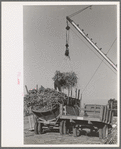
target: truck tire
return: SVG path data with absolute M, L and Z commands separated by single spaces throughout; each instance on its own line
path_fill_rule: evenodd
M 60 131 L 60 135 L 63 135 L 63 128 L 64 122 L 62 120 L 60 123 L 60 128 L 59 126 Z
M 35 122 L 34 129 L 35 134 L 38 134 L 38 122 Z
M 43 124 L 42 123 L 38 123 L 38 134 L 42 134 L 43 130 L 42 131 L 42 126 Z

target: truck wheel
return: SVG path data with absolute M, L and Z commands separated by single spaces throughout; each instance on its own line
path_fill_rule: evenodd
M 62 120 L 60 123 L 60 128 L 59 126 L 60 132 L 61 136 L 63 133 L 63 128 L 64 122 Z
M 38 124 L 39 123 L 35 122 L 34 129 L 35 134 L 38 134 Z
M 63 133 L 66 134 L 67 134 L 67 128 L 66 121 L 64 121 L 63 124 Z
M 42 134 L 42 126 L 43 124 L 42 123 L 38 123 L 38 134 Z

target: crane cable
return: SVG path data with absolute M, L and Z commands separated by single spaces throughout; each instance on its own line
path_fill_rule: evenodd
M 102 60 L 97 53 L 96 53 L 88 46 L 86 42 L 81 39 L 79 35 L 78 35 L 71 29 L 74 34 L 78 36 L 81 41 L 93 52 L 98 58 Z M 105 64 L 106 65 L 116 74 L 111 68 L 112 67 L 109 67 L 107 63 L 104 62 L 106 61 L 103 61 Z
M 69 44 L 69 36 L 70 28 L 68 24 L 68 20 L 67 22 L 67 26 L 66 29 L 67 27 L 66 32 L 66 44 L 70 45 Z
M 84 89 L 83 88 L 82 94 L 84 92 L 86 88 L 89 84 L 93 78 L 99 68 L 103 62 L 104 59 L 103 59 L 95 71 L 91 78 L 88 82 Z M 107 52 L 106 54 L 108 54 L 111 49 L 117 38 L 118 37 L 116 37 L 111 46 Z
M 69 58 L 70 61 L 69 50 L 69 36 L 70 28 L 68 24 L 68 21 L 65 22 L 67 22 L 66 33 L 66 46 L 65 44 L 66 48 L 65 55 L 68 59 Z
M 90 7 L 91 10 L 92 5 L 88 6 L 87 7 L 80 10 L 68 16 L 70 17 L 70 18 L 80 13 Z
M 97 68 L 89 81 L 83 90 L 81 94 L 81 96 L 83 92 L 84 92 L 86 88 L 89 84 L 93 78 L 97 71 L 103 62 L 105 60 L 103 59 Z M 69 14 L 69 18 L 70 18 L 80 13 L 90 7 L 91 10 L 92 5 L 89 6 L 74 13 L 70 15 Z M 109 49 L 106 54 L 107 55 L 110 50 L 115 42 L 117 38 L 116 36 L 116 38 Z M 105 64 L 112 70 L 106 63 Z M 83 40 L 82 41 L 87 45 Z M 92 50 L 89 46 L 88 47 Z M 73 30 L 72 29 L 72 31 L 73 31 Z M 78 35 L 77 34 L 77 36 L 78 36 Z M 96 55 L 97 55 L 97 54 L 96 53 Z M 99 57 L 99 56 L 98 55 L 98 57 Z M 114 72 L 114 71 L 113 70 L 113 72 Z
M 70 62 L 71 62 L 71 59 L 69 55 L 69 38 L 70 28 L 68 24 L 68 21 L 66 21 L 67 25 L 66 30 L 66 46 L 65 44 L 66 48 L 65 55 L 61 64 L 60 69 L 63 65 L 64 61 L 66 61 L 68 67 L 72 72 L 73 70 L 73 68 Z M 66 57 L 65 58 L 65 56 L 66 56 Z
M 68 21 L 67 21 L 66 34 L 66 46 L 65 44 L 66 47 L 65 56 L 69 58 L 69 60 L 71 60 L 69 54 L 69 37 L 70 27 L 68 25 Z M 80 10 L 68 16 L 70 17 L 70 18 L 80 13 L 90 7 L 91 10 L 92 5 L 88 6 L 87 7 Z

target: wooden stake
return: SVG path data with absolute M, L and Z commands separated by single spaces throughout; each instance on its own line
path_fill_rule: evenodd
M 78 91 L 78 100 L 80 97 L 80 88 Z
M 77 98 L 77 89 L 76 87 L 75 94 L 75 98 Z
M 68 98 L 69 96 L 69 86 L 68 88 Z
M 82 95 L 81 93 L 80 104 L 80 110 L 81 108 L 81 103 L 82 99 Z M 80 111 L 80 117 L 81 115 L 81 109 Z
M 68 96 L 67 105 L 69 105 L 69 86 L 68 89 Z
M 110 106 L 111 104 L 110 110 L 114 109 L 113 108 L 113 102 L 111 100 Z
M 26 92 L 29 94 L 27 86 L 25 84 Z
M 71 89 L 71 98 L 72 96 L 72 87 Z
M 36 89 L 38 92 L 38 85 L 36 85 Z

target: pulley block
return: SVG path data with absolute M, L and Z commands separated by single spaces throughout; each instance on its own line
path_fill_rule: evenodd
M 68 26 L 67 25 L 66 30 L 69 30 L 71 28 Z
M 69 46 L 68 44 L 65 45 L 67 49 Z

